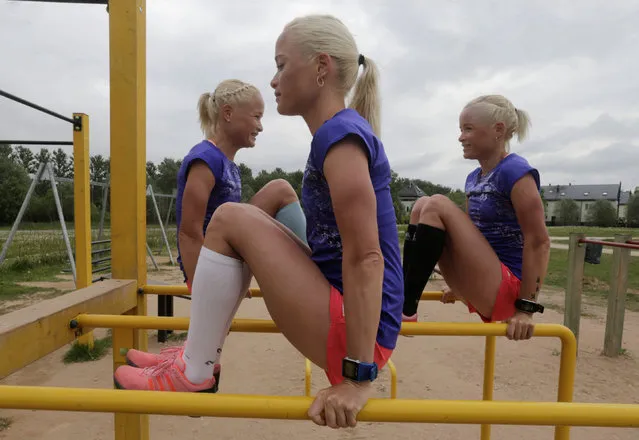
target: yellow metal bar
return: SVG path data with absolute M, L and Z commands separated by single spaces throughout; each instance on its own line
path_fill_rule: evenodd
M 76 123 L 73 127 L 80 127 L 80 129 L 75 128 L 73 133 L 74 189 L 74 222 L 75 238 L 76 290 L 89 286 L 92 282 L 91 225 L 90 174 L 89 137 L 89 118 L 86 114 L 74 113 L 73 118 Z M 93 332 L 85 332 L 78 340 L 79 344 L 88 345 L 91 349 L 94 344 Z
M 91 258 L 91 224 L 90 177 L 89 165 L 90 161 L 89 154 L 89 119 L 86 114 L 74 113 L 73 118 L 81 123 L 81 130 L 74 130 L 73 137 L 74 185 L 74 219 L 75 241 L 76 285 L 77 290 L 83 288 L 91 284 L 92 275 Z
M 146 262 L 146 0 L 110 0 L 109 5 L 110 94 L 110 136 L 111 218 L 111 253 L 113 278 L 136 279 L 138 286 L 145 285 L 147 277 Z M 115 440 L 149 440 L 149 416 L 115 413 Z M 148 338 L 145 329 L 133 332 L 133 348 L 147 350 Z M 146 295 L 139 295 L 137 305 L 130 313 L 141 315 L 147 315 Z
M 314 398 L 299 396 L 277 396 L 155 392 L 55 387 L 0 386 L 0 408 L 31 410 L 46 410 L 90 412 L 109 412 L 248 418 L 299 420 L 308 420 L 307 412 Z M 430 400 L 382 399 L 370 399 L 358 416 L 358 421 L 381 422 L 471 424 L 539 425 L 552 426 L 557 424 L 577 426 L 626 427 L 639 427 L 639 404 L 566 403 L 546 402 Z
M 396 399 L 397 395 L 397 373 L 395 365 L 390 358 L 387 363 L 391 373 L 391 399 Z
M 73 341 L 77 337 L 76 330 L 69 329 L 69 322 L 80 313 L 91 313 L 95 312 L 119 314 L 135 306 L 137 297 L 135 281 L 129 280 L 106 280 L 100 283 L 54 298 L 40 302 L 34 305 L 3 315 L 0 322 L 0 379 L 22 368 Z M 92 328 L 86 325 L 83 330 L 87 331 Z
M 311 395 L 311 382 L 312 366 L 311 361 L 307 358 L 305 358 L 305 396 L 310 397 Z
M 188 288 L 184 285 L 146 285 L 141 287 L 141 292 L 145 294 L 168 295 L 190 295 Z M 433 300 L 437 301 L 441 299 L 442 293 L 441 291 L 424 291 L 420 300 Z M 251 288 L 251 297 L 262 297 L 261 288 Z
M 487 336 L 485 344 L 484 382 L 483 383 L 483 401 L 492 401 L 493 397 L 494 385 L 495 361 L 496 341 L 496 336 Z M 491 425 L 483 424 L 481 426 L 481 440 L 490 440 L 491 434 Z

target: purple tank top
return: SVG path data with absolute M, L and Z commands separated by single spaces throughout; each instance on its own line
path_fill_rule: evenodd
M 307 236 L 313 259 L 329 282 L 343 294 L 342 269 L 342 244 L 331 202 L 328 185 L 323 174 L 324 161 L 331 146 L 350 135 L 356 135 L 361 141 L 368 155 L 370 175 L 377 199 L 377 218 L 379 230 L 379 239 L 385 263 L 380 321 L 376 341 L 382 346 L 393 350 L 395 346 L 401 324 L 401 315 L 403 303 L 403 278 L 396 218 L 390 191 L 391 169 L 381 141 L 375 136 L 369 123 L 353 109 L 344 109 L 322 125 L 314 135 L 303 179 L 302 200 L 307 221 Z
M 241 202 L 241 180 L 238 166 L 227 158 L 215 145 L 208 140 L 204 140 L 192 148 L 184 158 L 177 176 L 176 219 L 178 233 L 180 228 L 182 208 L 182 199 L 188 173 L 192 164 L 196 161 L 202 161 L 209 167 L 215 178 L 215 185 L 209 197 L 203 227 L 204 234 L 214 212 L 224 202 Z M 178 244 L 178 261 L 180 269 L 184 272 Z
M 477 168 L 466 177 L 465 190 L 468 200 L 468 209 L 471 220 L 488 241 L 500 260 L 517 278 L 521 279 L 523 256 L 523 235 L 510 197 L 512 189 L 516 182 L 528 173 L 534 177 L 539 191 L 540 187 L 540 177 L 538 171 L 534 168 L 521 156 L 512 153 L 507 156 L 490 172 L 486 176 L 481 176 L 481 168 Z

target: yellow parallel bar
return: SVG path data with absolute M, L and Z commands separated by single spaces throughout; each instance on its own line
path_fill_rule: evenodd
M 483 401 L 492 401 L 493 397 L 494 385 L 495 359 L 496 343 L 496 336 L 487 336 L 485 343 L 485 357 L 484 370 L 483 393 Z M 483 424 L 481 426 L 481 440 L 490 440 L 491 434 L 491 425 Z
M 76 289 L 84 288 L 91 284 L 92 276 L 91 257 L 91 218 L 89 150 L 89 119 L 86 114 L 74 113 L 73 118 L 81 123 L 81 130 L 74 130 L 73 137 L 74 185 L 74 219 L 75 241 L 76 285 Z
M 4 315 L 0 319 L 0 379 L 22 368 L 73 341 L 77 336 L 74 330 L 69 328 L 69 322 L 80 313 L 91 313 L 95 312 L 120 314 L 134 307 L 137 301 L 136 283 L 132 280 L 106 280 L 82 289 L 68 293 Z
M 311 395 L 311 384 L 312 366 L 311 361 L 307 358 L 305 358 L 305 396 L 310 397 Z
M 146 258 L 146 23 L 146 0 L 109 0 L 110 103 L 110 120 L 111 246 L 112 272 L 113 278 L 136 279 L 138 287 L 147 283 Z M 115 440 L 149 440 L 149 416 L 115 413 L 114 418 Z M 148 338 L 145 329 L 132 333 L 133 348 L 147 350 Z M 128 313 L 147 315 L 147 296 L 138 294 L 137 306 Z M 122 335 L 121 341 L 129 340 L 129 336 Z
M 313 398 L 298 396 L 275 396 L 154 392 L 54 387 L 0 386 L 0 408 L 14 409 L 95 412 L 108 412 L 248 418 L 300 420 L 308 419 L 307 412 Z M 424 400 L 389 399 L 371 399 L 357 416 L 359 421 L 418 423 L 537 425 L 553 426 L 557 424 L 579 426 L 622 427 L 639 427 L 639 404 L 558 403 L 548 402 Z
M 80 314 L 75 318 L 79 327 L 110 328 L 162 329 L 187 330 L 191 318 L 183 317 L 127 316 L 99 314 Z M 414 335 L 463 336 L 506 336 L 507 324 L 495 323 L 426 322 L 403 322 L 400 333 L 406 335 Z M 271 333 L 280 333 L 273 320 L 261 319 L 234 319 L 231 326 L 231 331 Z M 559 324 L 536 324 L 533 336 L 538 337 L 558 337 L 570 344 L 571 340 L 574 344 L 574 336 L 569 329 Z
M 391 399 L 396 399 L 397 395 L 397 371 L 395 365 L 390 358 L 387 363 L 391 373 Z
M 145 294 L 168 295 L 190 295 L 188 288 L 184 285 L 146 285 L 141 287 L 141 292 Z M 437 301 L 441 299 L 442 293 L 441 291 L 424 291 L 420 300 L 432 300 Z M 253 297 L 262 297 L 261 288 L 250 288 L 252 298 Z

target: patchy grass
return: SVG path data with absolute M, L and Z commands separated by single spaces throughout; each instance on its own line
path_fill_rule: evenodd
M 24 286 L 16 283 L 22 282 L 41 281 L 46 281 L 55 280 L 56 276 L 62 273 L 62 269 L 66 266 L 66 257 L 52 254 L 43 254 L 17 258 L 4 262 L 0 267 L 0 301 L 16 299 L 21 296 L 31 294 L 36 292 L 49 293 L 59 293 L 58 289 L 43 289 L 38 287 Z
M 586 263 L 584 270 L 584 279 L 583 290 L 584 294 L 599 299 L 606 300 L 608 296 L 610 288 L 610 276 L 612 261 L 612 254 L 602 254 L 601 259 L 601 264 L 594 265 Z M 565 289 L 567 282 L 568 251 L 561 249 L 551 249 L 547 275 L 544 283 L 550 286 L 554 286 Z M 631 258 L 628 271 L 628 294 L 626 298 L 626 305 L 629 310 L 639 311 L 639 258 Z
M 0 432 L 1 432 L 8 429 L 11 425 L 13 422 L 14 421 L 10 418 L 6 417 L 0 417 Z
M 616 227 L 610 228 L 579 226 L 551 226 L 547 228 L 550 235 L 556 237 L 567 237 L 571 232 L 582 233 L 589 237 L 612 237 L 616 234 L 629 234 L 635 237 L 639 237 L 639 228 L 624 228 Z
M 64 356 L 63 361 L 65 364 L 87 362 L 98 360 L 105 356 L 110 348 L 112 347 L 112 338 L 110 334 L 103 338 L 95 339 L 93 348 L 91 349 L 86 345 L 80 345 L 76 340 Z
M 167 341 L 178 342 L 184 342 L 187 338 L 188 333 L 187 331 L 183 331 L 179 332 L 174 331 L 174 332 L 168 335 L 167 337 Z

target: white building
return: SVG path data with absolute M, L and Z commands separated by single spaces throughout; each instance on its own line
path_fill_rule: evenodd
M 589 209 L 594 202 L 600 200 L 607 200 L 616 210 L 618 219 L 626 219 L 627 213 L 627 207 L 631 193 L 630 191 L 621 191 L 621 184 L 579 185 L 555 185 L 549 184 L 541 188 L 543 192 L 543 198 L 547 203 L 546 214 L 546 222 L 549 224 L 555 224 L 559 219 L 558 207 L 560 202 L 565 199 L 573 200 L 579 206 L 580 218 L 580 223 L 584 223 L 587 221 Z

